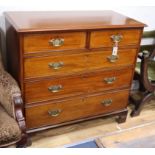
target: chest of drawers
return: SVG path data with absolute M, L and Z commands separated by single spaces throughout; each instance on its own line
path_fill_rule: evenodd
M 6 24 L 7 54 L 8 70 L 18 82 L 21 88 L 22 94 L 24 101 L 24 109 L 26 121 L 27 131 L 31 132 L 44 129 L 81 121 L 99 117 L 117 115 L 120 123 L 126 121 L 128 99 L 131 83 L 133 76 L 136 59 L 144 24 L 132 19 L 111 11 L 102 11 L 94 12 L 83 12 L 5 12 Z

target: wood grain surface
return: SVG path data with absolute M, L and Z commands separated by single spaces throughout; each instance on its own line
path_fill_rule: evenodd
M 67 50 L 76 49 L 81 49 L 85 48 L 86 44 L 86 32 L 59 32 L 55 33 L 46 33 L 28 34 L 24 35 L 23 43 L 24 53 L 40 52 L 45 51 L 64 50 L 69 49 Z M 52 39 L 63 39 L 64 43 L 60 46 L 56 47 L 49 43 Z
M 115 12 L 111 11 L 60 11 L 46 12 L 48 11 L 41 12 L 37 11 L 27 12 L 22 11 L 24 12 L 8 12 L 4 13 L 5 16 L 16 29 L 16 31 L 21 32 L 51 31 L 66 30 L 94 29 L 111 28 L 122 28 L 139 27 L 143 27 L 146 25 L 142 23 L 130 18 Z
M 112 47 L 113 45 L 113 40 L 111 38 L 112 35 L 121 35 L 122 37 L 122 38 L 118 44 L 119 47 L 124 46 L 134 45 L 138 45 L 139 43 L 139 38 L 141 34 L 141 30 L 139 29 L 114 29 L 112 30 L 95 31 L 93 31 L 91 32 L 90 41 L 90 48 L 108 47 Z
M 74 97 L 73 99 L 69 100 L 54 102 L 44 103 L 41 105 L 30 107 L 29 106 L 26 110 L 27 129 L 57 124 L 69 121 L 96 115 L 110 112 L 119 110 L 125 108 L 128 103 L 128 96 L 129 92 L 128 90 L 124 91 L 125 90 L 122 91 L 118 91 L 118 92 L 102 94 L 84 97 L 78 97 L 80 98 Z M 56 111 L 54 110 L 58 110 L 60 111 L 58 115 L 59 116 L 51 116 L 48 111 Z M 108 106 L 102 104 L 102 102 L 111 99 L 112 103 Z
M 126 67 L 128 68 L 113 70 L 100 72 L 96 72 L 87 74 L 65 77 L 61 78 L 57 78 L 51 79 L 53 78 L 43 79 L 38 81 L 26 82 L 25 85 L 25 98 L 26 104 L 29 104 L 41 101 L 44 101 L 54 99 L 59 99 L 68 97 L 72 97 L 78 95 L 84 95 L 90 93 L 98 92 L 101 91 L 117 89 L 124 88 L 129 88 L 130 86 L 132 74 L 132 68 Z M 48 90 L 49 87 L 60 86 L 61 84 L 62 88 L 57 92 L 53 92 Z M 114 76 L 115 80 L 108 84 L 106 81 L 107 78 L 113 78 Z
M 89 51 L 91 52 L 86 51 L 81 52 L 78 54 L 65 54 L 68 52 L 59 53 L 56 55 L 50 55 L 34 57 L 24 59 L 24 75 L 26 79 L 43 77 L 50 76 L 62 76 L 81 73 L 88 72 L 99 69 L 103 70 L 104 69 L 113 69 L 116 67 L 129 66 L 134 64 L 136 53 L 137 55 L 137 49 L 132 48 L 134 49 L 120 49 L 118 50 L 118 54 L 119 58 L 115 62 L 111 63 L 108 59 L 108 56 L 111 56 L 112 52 L 113 51 L 107 50 L 101 50 Z M 56 69 L 53 68 L 55 67 L 49 67 L 49 63 L 63 63 L 63 64 L 60 68 Z

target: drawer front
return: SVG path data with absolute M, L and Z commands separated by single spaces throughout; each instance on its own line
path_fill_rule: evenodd
M 25 78 L 29 78 L 40 77 L 49 76 L 66 74 L 71 73 L 71 74 L 86 70 L 86 55 L 84 54 L 73 54 L 69 55 L 54 56 L 38 57 L 25 59 L 24 68 L 24 72 Z
M 53 99 L 58 99 L 71 96 L 80 95 L 90 92 L 102 91 L 124 87 L 129 87 L 130 85 L 131 80 L 132 76 L 132 68 L 127 67 L 129 68 L 115 70 L 100 72 L 91 73 L 80 76 L 76 76 L 53 79 L 45 79 L 40 81 L 28 82 L 25 85 L 25 102 L 28 103 L 43 101 Z
M 118 53 L 118 58 L 113 60 L 112 57 L 110 60 L 110 57 L 112 53 L 111 51 L 105 51 L 91 52 L 87 53 L 66 55 L 39 57 L 29 58 L 25 59 L 24 64 L 24 74 L 25 78 L 32 78 L 48 76 L 63 75 L 76 73 L 95 69 L 100 69 L 107 68 L 124 66 L 133 65 L 136 57 L 137 51 L 137 49 L 130 49 L 126 50 L 119 50 Z
M 100 94 L 83 98 L 78 98 L 76 97 L 70 100 L 61 101 L 57 102 L 52 102 L 46 103 L 32 107 L 27 107 L 26 110 L 26 119 L 27 127 L 28 129 L 40 127 L 49 125 L 53 125 L 69 121 L 88 117 L 115 111 L 120 110 L 126 107 L 127 106 L 128 98 L 128 94 L 129 94 L 128 90 L 122 90 L 124 91 L 120 91 L 104 94 Z
M 118 53 L 117 57 L 112 57 L 112 51 L 105 51 L 93 52 L 88 55 L 88 69 L 92 70 L 92 69 L 109 68 L 114 68 L 122 66 L 126 66 L 133 65 L 136 59 L 137 51 L 137 49 L 126 49 L 128 50 L 124 49 L 126 50 L 119 50 Z
M 56 33 L 49 33 L 31 34 L 25 34 L 24 37 L 23 41 L 24 49 L 24 53 L 45 52 L 46 51 L 58 50 L 81 49 L 85 48 L 86 38 L 86 33 L 84 32 L 78 32 L 62 33 L 58 32 Z
M 91 32 L 90 41 L 90 48 L 108 47 L 112 47 L 114 42 L 113 43 L 113 39 L 111 38 L 113 35 L 117 36 L 121 36 L 121 39 L 119 43 L 118 42 L 118 46 L 126 46 L 135 45 L 139 45 L 139 41 L 141 34 L 141 30 L 137 29 L 122 29 L 124 30 L 114 29 L 115 30 L 110 29 L 112 30 L 95 31 Z

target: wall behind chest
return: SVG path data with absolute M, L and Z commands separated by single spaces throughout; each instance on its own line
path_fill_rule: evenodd
M 58 1 L 52 0 L 37 0 L 37 2 L 32 0 L 21 0 L 23 1 L 16 0 L 10 1 L 12 0 L 0 0 L 0 16 L 2 16 L 2 13 L 5 11 L 45 11 L 50 10 L 48 11 L 57 10 L 113 10 L 120 13 L 130 17 L 145 22 L 143 23 L 147 23 L 149 27 L 146 30 L 155 28 L 154 17 L 154 12 L 155 6 L 143 6 L 143 2 L 142 1 L 138 3 L 136 1 L 132 0 L 127 0 L 125 1 L 121 0 L 117 0 L 117 3 L 112 3 L 112 0 L 108 0 L 108 2 L 103 0 L 102 1 L 90 0 L 84 0 L 86 1 L 80 0 L 76 1 L 70 0 L 62 0 Z M 0 26 L 3 29 L 4 22 L 3 22 L 1 18 Z M 149 5 L 149 0 L 148 1 L 147 5 Z M 133 1 L 134 3 L 131 2 Z M 135 6 L 132 5 L 134 4 Z
M 117 0 L 117 3 L 114 4 L 111 0 L 105 2 L 104 0 L 96 2 L 96 0 L 84 0 L 86 1 L 80 0 L 76 1 L 70 0 L 62 0 L 58 1 L 52 0 L 39 0 L 35 1 L 29 0 L 21 0 L 23 1 L 16 0 L 10 1 L 12 0 L 0 0 L 0 30 L 2 38 L 2 48 L 3 60 L 6 65 L 5 59 L 6 55 L 5 54 L 6 49 L 5 44 L 5 23 L 3 15 L 3 12 L 8 11 L 45 11 L 50 10 L 48 11 L 61 10 L 108 10 L 112 10 L 120 13 L 125 15 L 143 22 L 147 24 L 149 26 L 144 30 L 151 30 L 155 29 L 154 14 L 155 6 L 139 6 L 136 2 L 132 3 L 132 0 L 128 1 Z M 131 5 L 132 4 L 137 5 L 137 6 L 131 6 Z M 142 2 L 140 2 L 139 5 L 142 5 Z M 130 5 L 130 6 L 126 6 L 129 5 Z

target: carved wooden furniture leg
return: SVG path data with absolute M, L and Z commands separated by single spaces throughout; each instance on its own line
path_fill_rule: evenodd
M 23 135 L 22 139 L 18 142 L 16 144 L 16 148 L 24 148 L 32 145 L 32 141 L 31 140 L 28 136 L 24 135 Z
M 16 147 L 23 147 L 30 146 L 31 144 L 30 138 L 28 141 L 28 137 L 26 132 L 26 128 L 25 119 L 23 115 L 23 103 L 22 99 L 20 95 L 16 95 L 18 96 L 14 96 L 13 98 L 15 109 L 15 111 L 16 119 L 21 130 L 22 134 L 21 139 L 20 141 L 16 143 Z
M 143 96 L 138 100 L 136 100 L 130 96 L 130 100 L 135 104 L 135 107 L 131 113 L 131 115 L 132 117 L 137 116 L 139 115 L 144 105 L 145 104 L 150 101 L 150 100 L 155 99 L 155 84 L 154 82 L 149 80 L 148 70 L 149 66 L 149 61 L 154 60 L 155 54 L 155 50 L 150 54 L 146 51 L 144 51 L 142 56 L 139 57 L 141 60 L 140 73 L 139 77 L 141 77 L 137 80 L 139 80 L 140 86 L 139 91 L 142 92 Z M 137 78 L 139 76 L 135 74 Z
M 127 108 L 126 110 L 120 113 L 119 114 L 117 118 L 116 119 L 117 122 L 120 123 L 124 123 L 126 120 L 128 112 Z
M 131 117 L 138 116 L 140 113 L 144 105 L 153 99 L 155 99 L 155 97 L 154 93 L 150 93 L 150 92 L 146 94 L 145 94 L 143 98 L 140 100 L 136 102 L 138 103 L 135 103 L 135 107 L 133 111 L 131 113 Z

